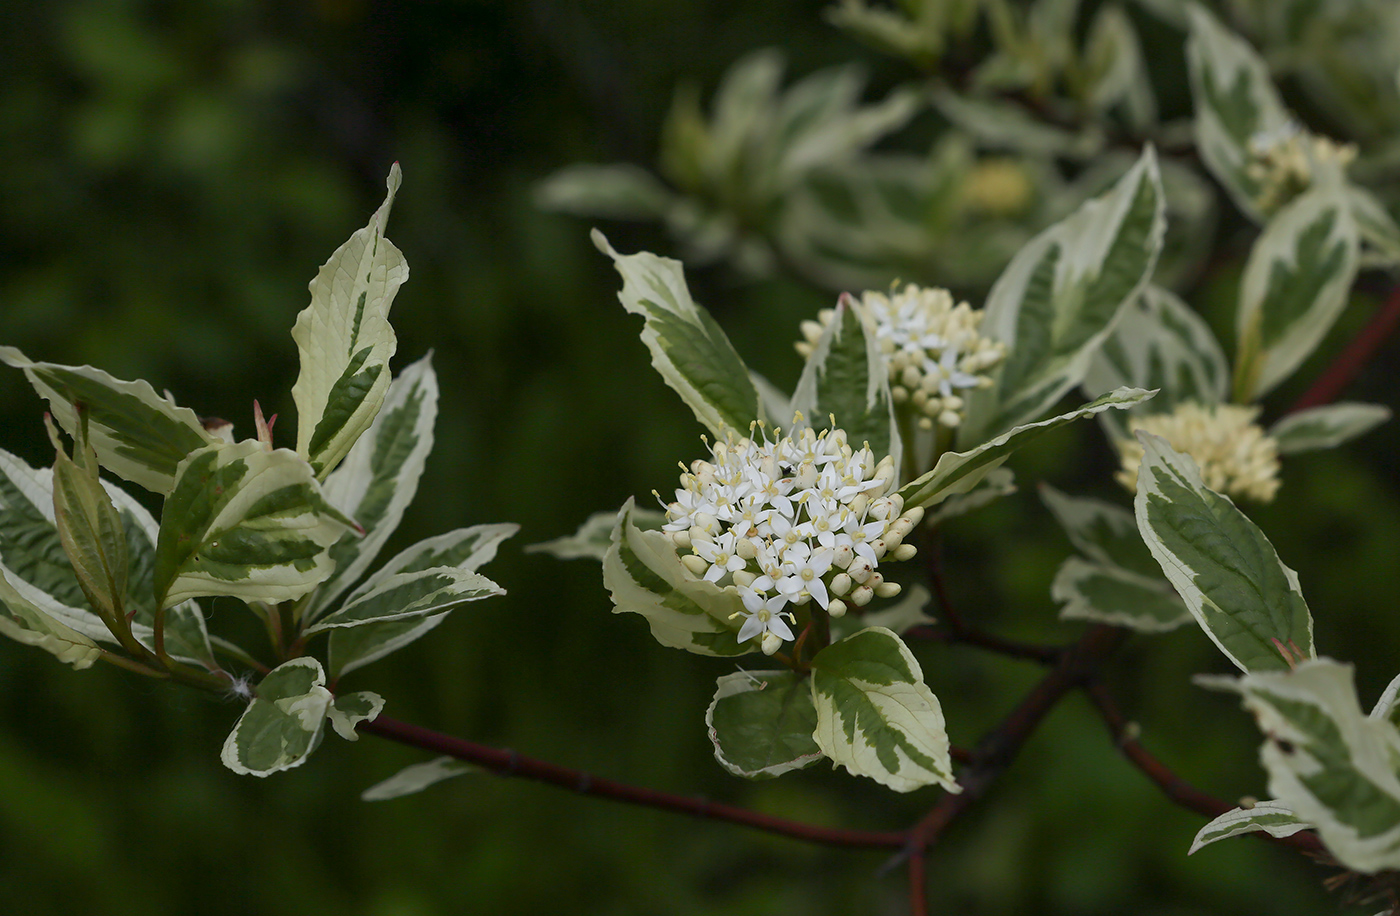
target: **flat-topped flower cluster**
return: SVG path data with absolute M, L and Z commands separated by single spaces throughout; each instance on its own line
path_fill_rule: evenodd
M 900 409 L 915 414 L 922 429 L 932 429 L 934 422 L 949 429 L 960 425 L 965 415 L 964 396 L 968 391 L 992 385 L 988 371 L 1005 360 L 1006 346 L 979 333 L 984 313 L 965 302 L 957 303 L 946 289 L 920 287 L 910 283 L 902 290 L 888 295 L 872 291 L 864 292 L 861 302 L 873 323 L 877 342 L 888 363 L 892 399 Z M 817 321 L 805 321 L 801 327 L 806 340 L 796 343 L 801 355 L 809 355 L 834 315 L 834 309 L 820 311 Z
M 733 433 L 709 447 L 711 460 L 696 460 L 681 477 L 675 500 L 667 506 L 668 523 L 663 527 L 682 554 L 682 562 L 695 577 L 737 590 L 745 608 L 738 640 L 759 639 L 761 650 L 771 655 L 794 636 L 795 615 L 791 609 L 813 602 L 837 618 L 851 605 L 864 606 L 875 596 L 892 597 L 900 592 L 898 583 L 886 582 L 878 567 L 883 559 L 905 560 L 915 555 L 914 545 L 902 543 L 923 517 L 922 507 L 904 511 L 903 499 L 892 491 L 895 471 L 891 458 L 877 459 L 867 444 L 853 449 L 842 429 L 818 432 L 802 424 L 800 413 L 788 435 L 751 426 L 748 438 Z
M 1256 421 L 1260 411 L 1259 407 L 1227 404 L 1208 405 L 1185 401 L 1169 413 L 1154 414 L 1134 420 L 1132 427 L 1165 438 L 1176 450 L 1186 453 L 1197 463 L 1204 483 L 1212 489 L 1233 497 L 1243 497 L 1266 503 L 1273 499 L 1280 485 L 1278 444 Z M 1135 439 L 1123 439 L 1118 444 L 1123 465 L 1115 478 L 1130 491 L 1136 492 L 1138 469 L 1144 453 L 1142 445 Z

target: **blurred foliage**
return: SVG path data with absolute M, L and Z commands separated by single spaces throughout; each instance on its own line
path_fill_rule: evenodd
M 387 696 L 389 715 L 619 779 L 832 824 L 889 829 L 918 817 L 932 793 L 898 797 L 841 775 L 814 771 L 749 785 L 720 770 L 697 724 L 725 662 L 658 650 L 638 621 L 611 617 L 595 565 L 521 553 L 521 546 L 568 533 L 591 512 L 671 483 L 676 460 L 698 453 L 698 428 L 651 371 L 634 322 L 616 306 L 616 277 L 579 222 L 535 209 L 534 183 L 571 161 L 653 163 L 675 85 L 689 83 L 707 100 L 732 62 L 759 47 L 781 45 L 791 82 L 856 57 L 870 76 L 860 104 L 878 104 L 908 72 L 825 24 L 822 2 L 551 0 L 394 5 L 340 0 L 292 3 L 14 0 L 0 6 L 0 338 L 39 359 L 92 364 L 178 392 L 181 402 L 249 428 L 252 398 L 286 414 L 296 364 L 288 332 L 314 270 L 377 203 L 390 160 L 406 173 L 392 232 L 413 268 L 395 312 L 403 363 L 434 347 L 444 395 L 435 450 L 416 503 L 387 551 L 456 525 L 518 520 L 524 529 L 490 569 L 511 594 L 447 622 L 441 639 L 417 645 L 350 680 Z M 0 878 L 25 913 L 383 914 L 488 913 L 902 913 L 906 889 L 879 854 L 839 852 L 477 774 L 395 802 L 362 804 L 359 791 L 423 755 L 373 740 L 328 748 L 306 767 L 262 781 L 234 776 L 218 763 L 217 750 L 239 709 L 101 667 L 75 675 L 40 653 L 0 644 Z M 933 911 L 1059 914 L 1300 914 L 1334 910 L 1310 864 L 1261 842 L 1237 841 L 1184 857 L 1200 819 L 1173 806 L 1120 758 L 1085 703 L 1071 696 L 987 799 L 939 845 L 929 861 Z M 1303 455 L 1286 466 L 1283 499 L 1254 515 L 1305 585 L 1323 651 L 1356 661 L 1364 700 L 1392 676 L 1400 623 L 1390 611 L 1400 525 L 1394 423 L 1343 452 Z M 1111 674 L 1147 745 L 1195 785 L 1226 798 L 1262 790 L 1254 727 L 1232 700 L 1190 687 L 1189 676 L 1227 665 L 1197 630 L 1133 640 Z M 1063 640 L 1079 629 L 1056 622 L 1048 583 L 1070 547 L 1031 491 L 960 520 L 947 534 L 955 598 L 977 622 L 1012 637 Z M 1339 38 L 1314 54 L 1311 30 L 1278 47 L 1289 103 L 1375 141 L 1361 165 L 1385 175 L 1398 106 L 1350 44 L 1383 42 L 1343 14 L 1367 3 L 1325 4 Z M 801 363 L 787 344 L 842 277 L 800 281 L 716 265 L 691 281 L 753 368 L 789 388 Z M 920 648 L 929 681 L 944 699 L 955 744 L 969 745 L 1033 683 L 1037 671 L 965 649 Z M 1207 318 L 1226 341 L 1250 226 L 1233 212 L 1175 238 Z M 1111 458 L 1095 428 L 1064 429 L 1014 461 L 1019 478 L 1110 496 Z M 972 195 L 978 169 L 1018 167 L 1026 153 L 959 144 L 928 111 L 911 121 L 912 144 L 872 152 L 916 176 L 929 161 L 957 164 L 948 193 Z M 1142 10 L 1181 6 L 1161 0 L 1129 8 L 1166 124 L 1190 113 L 1178 30 Z M 1009 239 L 951 281 L 977 294 L 1024 237 L 1115 176 L 1031 162 L 1066 202 L 1005 223 Z M 17 372 L 0 374 L 5 445 L 35 465 L 49 463 L 37 402 Z M 1269 401 L 1276 417 L 1366 318 L 1361 294 L 1315 357 Z M 969 264 L 932 243 L 903 254 L 902 278 L 939 280 L 937 267 Z M 1393 404 L 1395 347 L 1348 394 Z M 668 250 L 668 237 L 646 225 L 609 228 L 619 250 Z M 1267 3 L 1227 3 L 1260 38 L 1284 28 Z M 1054 67 L 1036 74 L 982 74 L 983 87 L 1070 79 Z M 1342 72 L 1355 91 L 1340 101 L 1318 91 L 1318 72 Z M 986 224 L 958 210 L 944 241 Z M 980 29 L 966 40 L 984 52 L 1000 39 Z M 1034 33 L 1015 17 L 1000 40 Z

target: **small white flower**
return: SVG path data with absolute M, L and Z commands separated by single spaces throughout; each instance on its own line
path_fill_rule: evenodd
M 787 597 L 781 594 L 768 597 L 758 589 L 740 589 L 740 594 L 748 614 L 736 637 L 741 643 L 757 637 L 771 633 L 783 641 L 789 641 L 795 638 L 786 620 L 782 610 L 788 603 Z M 771 654 L 765 649 L 766 654 Z
M 716 582 L 728 573 L 743 569 L 747 563 L 737 555 L 735 548 L 735 534 L 731 531 L 723 534 L 712 541 L 695 543 L 695 553 L 712 565 L 703 577 L 707 581 Z

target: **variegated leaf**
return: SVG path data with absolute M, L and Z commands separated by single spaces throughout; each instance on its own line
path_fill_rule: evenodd
M 862 630 L 821 650 L 812 661 L 812 693 L 818 721 L 813 737 L 823 753 L 855 775 L 867 776 L 897 791 L 905 792 L 935 783 L 952 792 L 961 791 L 952 774 L 950 747 L 938 698 L 925 684 L 918 662 L 899 637 L 890 630 L 876 627 Z
M 527 553 L 547 553 L 561 559 L 589 558 L 602 561 L 611 544 L 611 536 L 617 520 L 617 513 L 613 511 L 604 511 L 591 514 L 574 534 L 525 547 Z M 643 530 L 658 530 L 667 522 L 666 514 L 656 510 L 634 509 L 632 516 L 633 523 Z
M 398 524 L 417 491 L 420 476 L 433 444 L 433 429 L 437 411 L 438 388 L 430 354 L 403 370 L 390 386 L 382 407 L 367 432 L 355 443 L 343 463 L 325 479 L 322 490 L 327 501 L 357 521 L 365 533 L 346 532 L 330 549 L 330 557 L 335 563 L 335 571 L 319 588 L 307 610 L 306 619 L 315 619 L 364 574 Z
M 652 635 L 660 644 L 704 655 L 733 656 L 755 651 L 752 641 L 741 644 L 736 641 L 738 626 L 730 617 L 743 614 L 743 605 L 737 593 L 698 579 L 685 570 L 668 535 L 660 531 L 644 531 L 632 520 L 633 500 L 629 499 L 619 512 L 608 551 L 603 562 L 604 586 L 609 590 L 615 613 L 636 613 L 647 619 Z
M 832 319 L 812 350 L 797 384 L 785 422 L 798 412 L 817 430 L 829 428 L 834 415 L 836 427 L 844 430 L 853 448 L 867 442 L 877 459 L 892 455 L 896 469 L 901 466 L 902 449 L 890 393 L 887 363 L 879 348 L 870 320 L 859 303 L 844 295 L 837 304 Z
M 349 694 L 343 694 L 336 696 L 327 711 L 327 717 L 332 727 L 339 736 L 349 741 L 357 741 L 359 736 L 356 727 L 360 722 L 372 722 L 382 711 L 385 701 L 378 695 L 368 690 Z
M 1043 482 L 1040 487 L 1041 499 L 1068 536 L 1075 548 L 1087 558 L 1101 565 L 1113 566 L 1149 579 L 1160 581 L 1160 568 L 1145 545 L 1132 512 L 1107 502 L 1092 498 L 1070 496 Z
M 342 627 L 356 627 L 404 619 L 439 615 L 473 601 L 506 593 L 497 584 L 479 574 L 455 567 L 435 567 L 427 569 L 396 574 L 362 587 L 351 593 L 343 607 L 327 615 L 303 632 L 307 636 Z
M 842 617 L 830 619 L 831 638 L 834 643 L 864 628 L 877 627 L 888 629 L 901 636 L 912 628 L 937 622 L 925 612 L 933 596 L 926 587 L 916 582 L 902 591 L 897 600 L 882 606 L 877 610 L 863 609 L 864 613 L 849 612 Z
M 1257 241 L 1246 264 L 1236 319 L 1238 349 L 1235 377 L 1235 398 L 1243 404 L 1255 400 L 1289 376 L 1317 347 L 1346 304 L 1358 267 L 1358 234 L 1341 182 L 1318 182 L 1275 214 Z
M 331 677 L 337 679 L 408 645 L 425 635 L 447 619 L 448 613 L 404 618 L 354 627 L 338 628 L 331 630 L 328 642 L 328 665 Z
M 311 463 L 319 479 L 324 479 L 371 424 L 391 383 L 389 364 L 398 344 L 388 316 L 394 297 L 410 273 L 402 254 L 383 234 L 402 177 L 397 163 L 393 164 L 387 180 L 388 195 L 367 226 L 355 232 L 320 269 L 310 285 L 311 304 L 299 314 L 291 334 L 299 349 L 301 369 L 292 391 L 298 414 L 297 452 Z
M 229 445 L 222 443 L 199 450 L 179 465 L 176 486 L 164 505 L 155 559 L 154 590 L 159 605 L 167 607 L 200 595 L 227 595 L 244 599 L 274 602 L 299 598 L 326 578 L 335 567 L 326 550 L 354 523 L 325 501 L 310 465 L 298 454 L 285 449 L 268 451 L 255 439 Z
M 57 452 L 52 479 L 55 527 L 76 578 L 89 606 L 112 627 L 127 627 L 127 614 L 124 601 L 130 571 L 126 535 L 122 519 L 99 479 L 97 460 L 87 436 L 87 420 L 80 414 L 74 444 L 74 457 L 69 457 L 52 421 L 48 421 L 49 434 Z
M 193 411 L 176 406 L 170 398 L 158 396 L 150 384 L 140 380 L 132 382 L 120 380 L 89 366 L 77 367 L 31 361 L 14 347 L 0 347 L 0 361 L 23 370 L 36 391 L 49 402 L 51 414 L 70 436 L 79 429 L 74 403 L 82 403 L 87 416 L 88 436 L 102 466 L 121 477 L 164 496 L 173 487 L 177 465 L 191 452 L 220 440 L 206 431 Z
M 1006 101 L 962 95 L 945 88 L 933 92 L 932 101 L 942 115 L 955 125 L 974 137 L 983 145 L 1038 157 L 1060 156 L 1079 160 L 1090 159 L 1102 149 L 1105 137 L 1100 129 L 1090 126 L 1076 132 L 1052 125 L 1028 113 L 1024 107 Z
M 757 392 L 743 362 L 724 333 L 707 311 L 693 303 L 679 262 L 644 252 L 626 256 L 618 254 L 599 231 L 594 230 L 593 239 L 599 250 L 611 257 L 625 284 L 618 297 L 627 311 L 644 316 L 646 322 L 640 336 L 652 355 L 652 363 L 667 384 L 675 390 L 714 436 L 723 436 L 726 427 L 745 432 L 752 421 L 765 419 Z
M 1172 449 L 1165 439 L 1138 431 L 1145 452 L 1139 470 L 1135 512 L 1141 535 L 1169 580 L 1206 633 L 1235 665 L 1248 672 L 1288 668 L 1289 658 L 1315 658 L 1311 615 L 1301 594 L 1296 573 L 1282 563 L 1264 533 L 1226 497 L 1204 486 L 1194 460 Z
M 1084 620 L 1126 627 L 1142 632 L 1152 633 L 1169 631 L 1191 621 L 1192 617 L 1184 604 L 1160 577 L 1148 578 L 1129 572 L 1117 566 L 1087 561 L 1072 555 L 1062 564 L 1051 586 L 1051 599 L 1063 605 L 1059 616 L 1065 620 Z
M 320 742 L 328 713 L 334 698 L 325 686 L 325 678 L 319 662 L 309 657 L 300 657 L 284 663 L 265 676 L 257 686 L 256 695 L 233 728 L 223 747 L 222 762 L 235 773 L 262 777 L 301 765 Z
M 1014 474 L 1009 468 L 997 467 L 987 473 L 975 488 L 967 492 L 948 496 L 939 503 L 934 511 L 926 515 L 925 524 L 931 526 L 941 524 L 948 520 L 976 510 L 1000 498 L 1017 492 L 1017 487 L 1014 481 Z
M 958 437 L 960 448 L 1040 417 L 1084 378 L 1095 350 L 1109 333 L 1125 305 L 1138 297 L 1148 281 L 1162 245 L 1165 228 L 1165 201 L 1155 154 L 1149 147 L 1138 161 L 1108 192 L 1081 205 L 1075 212 L 1035 237 L 1012 259 L 988 295 L 982 332 L 1007 344 L 1007 358 L 995 373 L 995 387 L 972 393 L 968 400 L 967 421 Z
M 1225 27 L 1202 6 L 1192 3 L 1189 9 L 1190 37 L 1187 46 L 1187 59 L 1194 102 L 1196 147 L 1205 165 L 1223 185 L 1241 211 L 1259 223 L 1263 220 L 1258 201 L 1262 186 L 1259 178 L 1249 173 L 1250 142 L 1260 137 L 1281 137 L 1295 128 L 1270 78 L 1266 64 L 1253 48 Z
M 1400 711 L 1400 704 L 1397 704 L 1397 698 L 1400 698 L 1400 676 L 1396 676 L 1388 685 L 1379 698 L 1369 714 L 1371 718 L 1388 720 L 1395 724 L 1400 724 L 1396 722 L 1397 715 Z
M 1289 454 L 1311 450 L 1334 448 L 1388 421 L 1392 414 L 1390 409 L 1382 405 L 1348 402 L 1342 402 L 1293 412 L 1285 415 L 1269 429 L 1268 435 L 1277 441 L 1279 454 Z
M 1245 707 L 1255 715 L 1266 738 L 1259 755 L 1269 777 L 1269 792 L 1304 822 L 1314 825 L 1327 850 L 1344 866 L 1367 874 L 1400 867 L 1400 780 L 1394 763 L 1400 758 L 1400 733 L 1390 721 L 1364 716 L 1357 701 L 1351 666 L 1324 658 L 1305 660 L 1293 670 L 1252 673 L 1238 679 L 1221 679 L 1212 683 L 1241 693 Z
M 1258 801 L 1251 808 L 1235 808 L 1215 818 L 1198 832 L 1187 855 L 1193 854 L 1204 846 L 1217 841 L 1246 833 L 1262 831 L 1275 838 L 1287 837 L 1312 826 L 1302 821 L 1285 805 L 1277 800 Z
M 78 670 L 90 667 L 101 654 L 101 649 L 89 638 L 57 621 L 21 595 L 9 582 L 4 572 L 0 568 L 0 605 L 4 611 L 0 616 L 0 634 L 24 644 L 38 647 L 52 654 L 60 661 Z
M 817 721 L 810 687 L 804 678 L 791 671 L 741 671 L 718 678 L 716 693 L 706 713 L 706 722 L 717 760 L 729 773 L 748 778 L 769 778 L 808 766 L 823 756 L 812 737 Z
M 969 492 L 990 472 L 999 466 L 1012 452 L 1048 431 L 1078 419 L 1112 409 L 1127 409 L 1153 396 L 1154 392 L 1137 389 L 1119 388 L 1076 410 L 1045 420 L 1016 427 L 966 452 L 945 452 L 931 471 L 904 485 L 899 492 L 907 506 L 931 506 L 954 494 Z
M 1345 193 L 1364 249 L 1360 257 L 1362 267 L 1390 267 L 1400 263 L 1400 227 L 1384 204 L 1370 191 L 1360 186 L 1348 183 L 1345 188 Z
M 363 791 L 360 798 L 364 801 L 382 801 L 417 793 L 434 784 L 456 776 L 479 771 L 479 768 L 447 756 L 441 756 L 430 761 L 409 766 L 393 776 Z
M 558 212 L 625 220 L 648 220 L 662 218 L 673 203 L 675 195 L 647 171 L 631 164 L 600 165 L 573 164 L 555 172 L 535 186 L 535 202 L 543 209 Z
M 1092 398 L 1121 385 L 1157 389 L 1159 394 L 1141 408 L 1145 412 L 1168 412 L 1181 403 L 1189 401 L 1205 404 L 1222 403 L 1229 390 L 1229 368 L 1225 355 L 1208 325 L 1188 306 L 1168 290 L 1149 285 L 1127 308 L 1092 360 L 1081 387 L 1084 393 Z M 1129 434 L 1120 415 L 1106 415 L 1102 418 L 1115 426 L 1114 432 L 1122 437 Z

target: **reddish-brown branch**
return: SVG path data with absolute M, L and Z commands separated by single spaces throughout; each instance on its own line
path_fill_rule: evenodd
M 733 806 L 680 796 L 602 778 L 502 749 L 467 741 L 380 715 L 374 722 L 363 722 L 357 727 L 363 732 L 482 766 L 496 774 L 540 781 L 581 793 L 673 812 L 734 823 L 814 843 L 851 848 L 898 848 L 906 845 L 907 833 L 849 830 L 818 826 L 771 816 Z
M 909 909 L 911 916 L 927 916 L 927 882 L 925 864 L 925 851 L 921 848 L 910 849 L 908 865 L 909 899 Z
M 1163 791 L 1172 802 L 1209 818 L 1214 818 L 1236 807 L 1196 789 L 1147 751 L 1137 740 L 1111 694 L 1103 684 L 1091 681 L 1085 687 L 1086 694 L 1105 722 L 1117 746 L 1127 759 Z M 1271 837 L 1262 831 L 1259 835 L 1307 853 L 1319 853 L 1324 850 L 1315 834 L 1305 831 L 1281 838 Z
M 1386 300 L 1340 354 L 1293 405 L 1289 413 L 1333 403 L 1369 362 L 1400 324 L 1400 284 L 1391 290 Z

